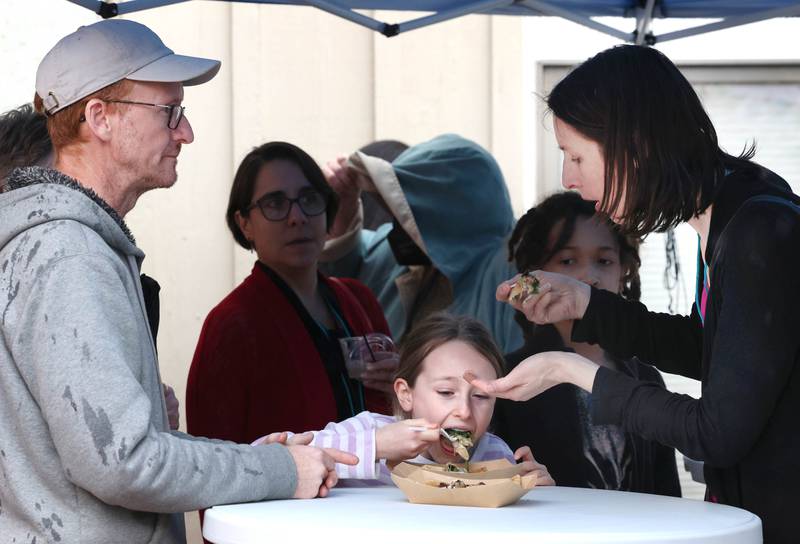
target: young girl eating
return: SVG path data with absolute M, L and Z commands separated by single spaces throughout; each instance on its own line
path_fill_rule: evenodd
M 546 467 L 536 462 L 529 447 L 523 446 L 512 452 L 505 442 L 487 431 L 493 413 L 495 400 L 472 386 L 463 379 L 464 372 L 469 372 L 488 381 L 503 375 L 503 359 L 489 333 L 482 324 L 468 317 L 437 313 L 428 317 L 406 336 L 400 350 L 400 362 L 394 383 L 394 417 L 366 411 L 338 423 L 329 423 L 324 430 L 294 435 L 286 432 L 267 435 L 255 443 L 312 444 L 316 446 L 337 448 L 357 455 L 360 461 L 356 466 L 335 465 L 340 479 L 374 480 L 391 485 L 389 465 L 408 460 L 418 463 L 462 463 L 462 459 L 452 444 L 439 431 L 469 431 L 473 444 L 469 461 L 484 461 L 504 458 L 512 462 L 522 461 L 526 471 L 537 474 L 537 485 L 555 485 Z

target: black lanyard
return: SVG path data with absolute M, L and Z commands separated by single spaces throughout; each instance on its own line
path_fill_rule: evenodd
M 339 421 L 354 416 L 360 412 L 366 410 L 363 385 L 360 381 L 350 379 L 347 373 L 343 354 L 339 344 L 339 338 L 353 335 L 352 330 L 344 318 L 332 290 L 322 277 L 319 278 L 318 287 L 323 300 L 334 319 L 337 328 L 333 330 L 328 329 L 314 318 L 291 287 L 274 271 L 259 261 L 258 265 L 278 287 L 291 303 L 312 339 L 328 376 L 337 407 Z
M 322 298 L 333 317 L 338 330 L 343 332 L 343 335 L 337 335 L 335 330 L 331 331 L 313 317 L 309 315 L 320 331 L 325 337 L 329 344 L 338 347 L 339 342 L 339 338 L 354 336 L 347 323 L 337 310 L 333 293 L 329 292 L 329 286 L 325 283 L 320 281 L 319 285 Z M 345 367 L 344 371 L 340 370 L 338 374 L 345 393 L 350 410 L 351 417 L 362 411 L 366 410 L 363 387 L 363 385 L 360 381 L 350 379 Z M 355 393 L 357 394 L 360 408 L 357 413 L 351 389 L 355 389 Z M 343 357 L 341 362 L 345 363 Z

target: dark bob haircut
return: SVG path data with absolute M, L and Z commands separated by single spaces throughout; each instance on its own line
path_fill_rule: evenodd
M 624 207 L 620 215 L 621 226 L 628 233 L 639 235 L 665 230 L 700 214 L 710 205 L 726 169 L 746 167 L 755 152 L 753 146 L 738 157 L 729 156 L 719 148 L 716 132 L 695 91 L 677 67 L 664 55 L 650 46 L 622 45 L 603 51 L 578 66 L 554 87 L 547 99 L 547 107 L 556 117 L 602 147 L 605 161 L 604 194 L 599 208 L 607 213 L 617 210 L 624 194 Z
M 241 231 L 235 219 L 235 215 L 237 211 L 242 215 L 247 216 L 247 208 L 252 204 L 255 182 L 262 167 L 269 162 L 276 160 L 287 160 L 297 165 L 311 185 L 323 195 L 327 202 L 326 213 L 326 222 L 328 230 L 333 223 L 339 206 L 339 197 L 327 182 L 322 171 L 313 158 L 300 148 L 292 144 L 285 142 L 275 141 L 266 143 L 255 148 L 246 155 L 240 164 L 235 175 L 231 189 L 226 214 L 226 222 L 238 244 L 248 250 L 252 248 L 250 243 Z

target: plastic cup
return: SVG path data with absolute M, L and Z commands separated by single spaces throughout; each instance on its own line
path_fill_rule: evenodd
M 362 379 L 367 367 L 367 363 L 377 361 L 381 359 L 381 354 L 395 351 L 395 346 L 391 338 L 384 334 L 375 332 L 359 336 L 341 338 L 340 343 L 342 350 L 347 371 L 350 378 L 355 379 Z

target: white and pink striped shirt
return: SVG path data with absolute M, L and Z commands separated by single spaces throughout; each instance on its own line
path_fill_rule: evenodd
M 398 421 L 395 417 L 364 411 L 353 417 L 338 423 L 329 423 L 324 430 L 314 431 L 313 446 L 335 448 L 358 456 L 360 462 L 354 466 L 336 464 L 336 470 L 340 480 L 352 480 L 343 483 L 350 486 L 376 484 L 393 485 L 385 460 L 376 460 L 376 447 L 375 443 L 376 429 Z M 486 432 L 471 452 L 471 461 L 486 461 L 504 458 L 515 464 L 513 453 L 504 441 L 495 435 Z M 408 460 L 420 464 L 429 464 L 435 462 L 421 456 Z

